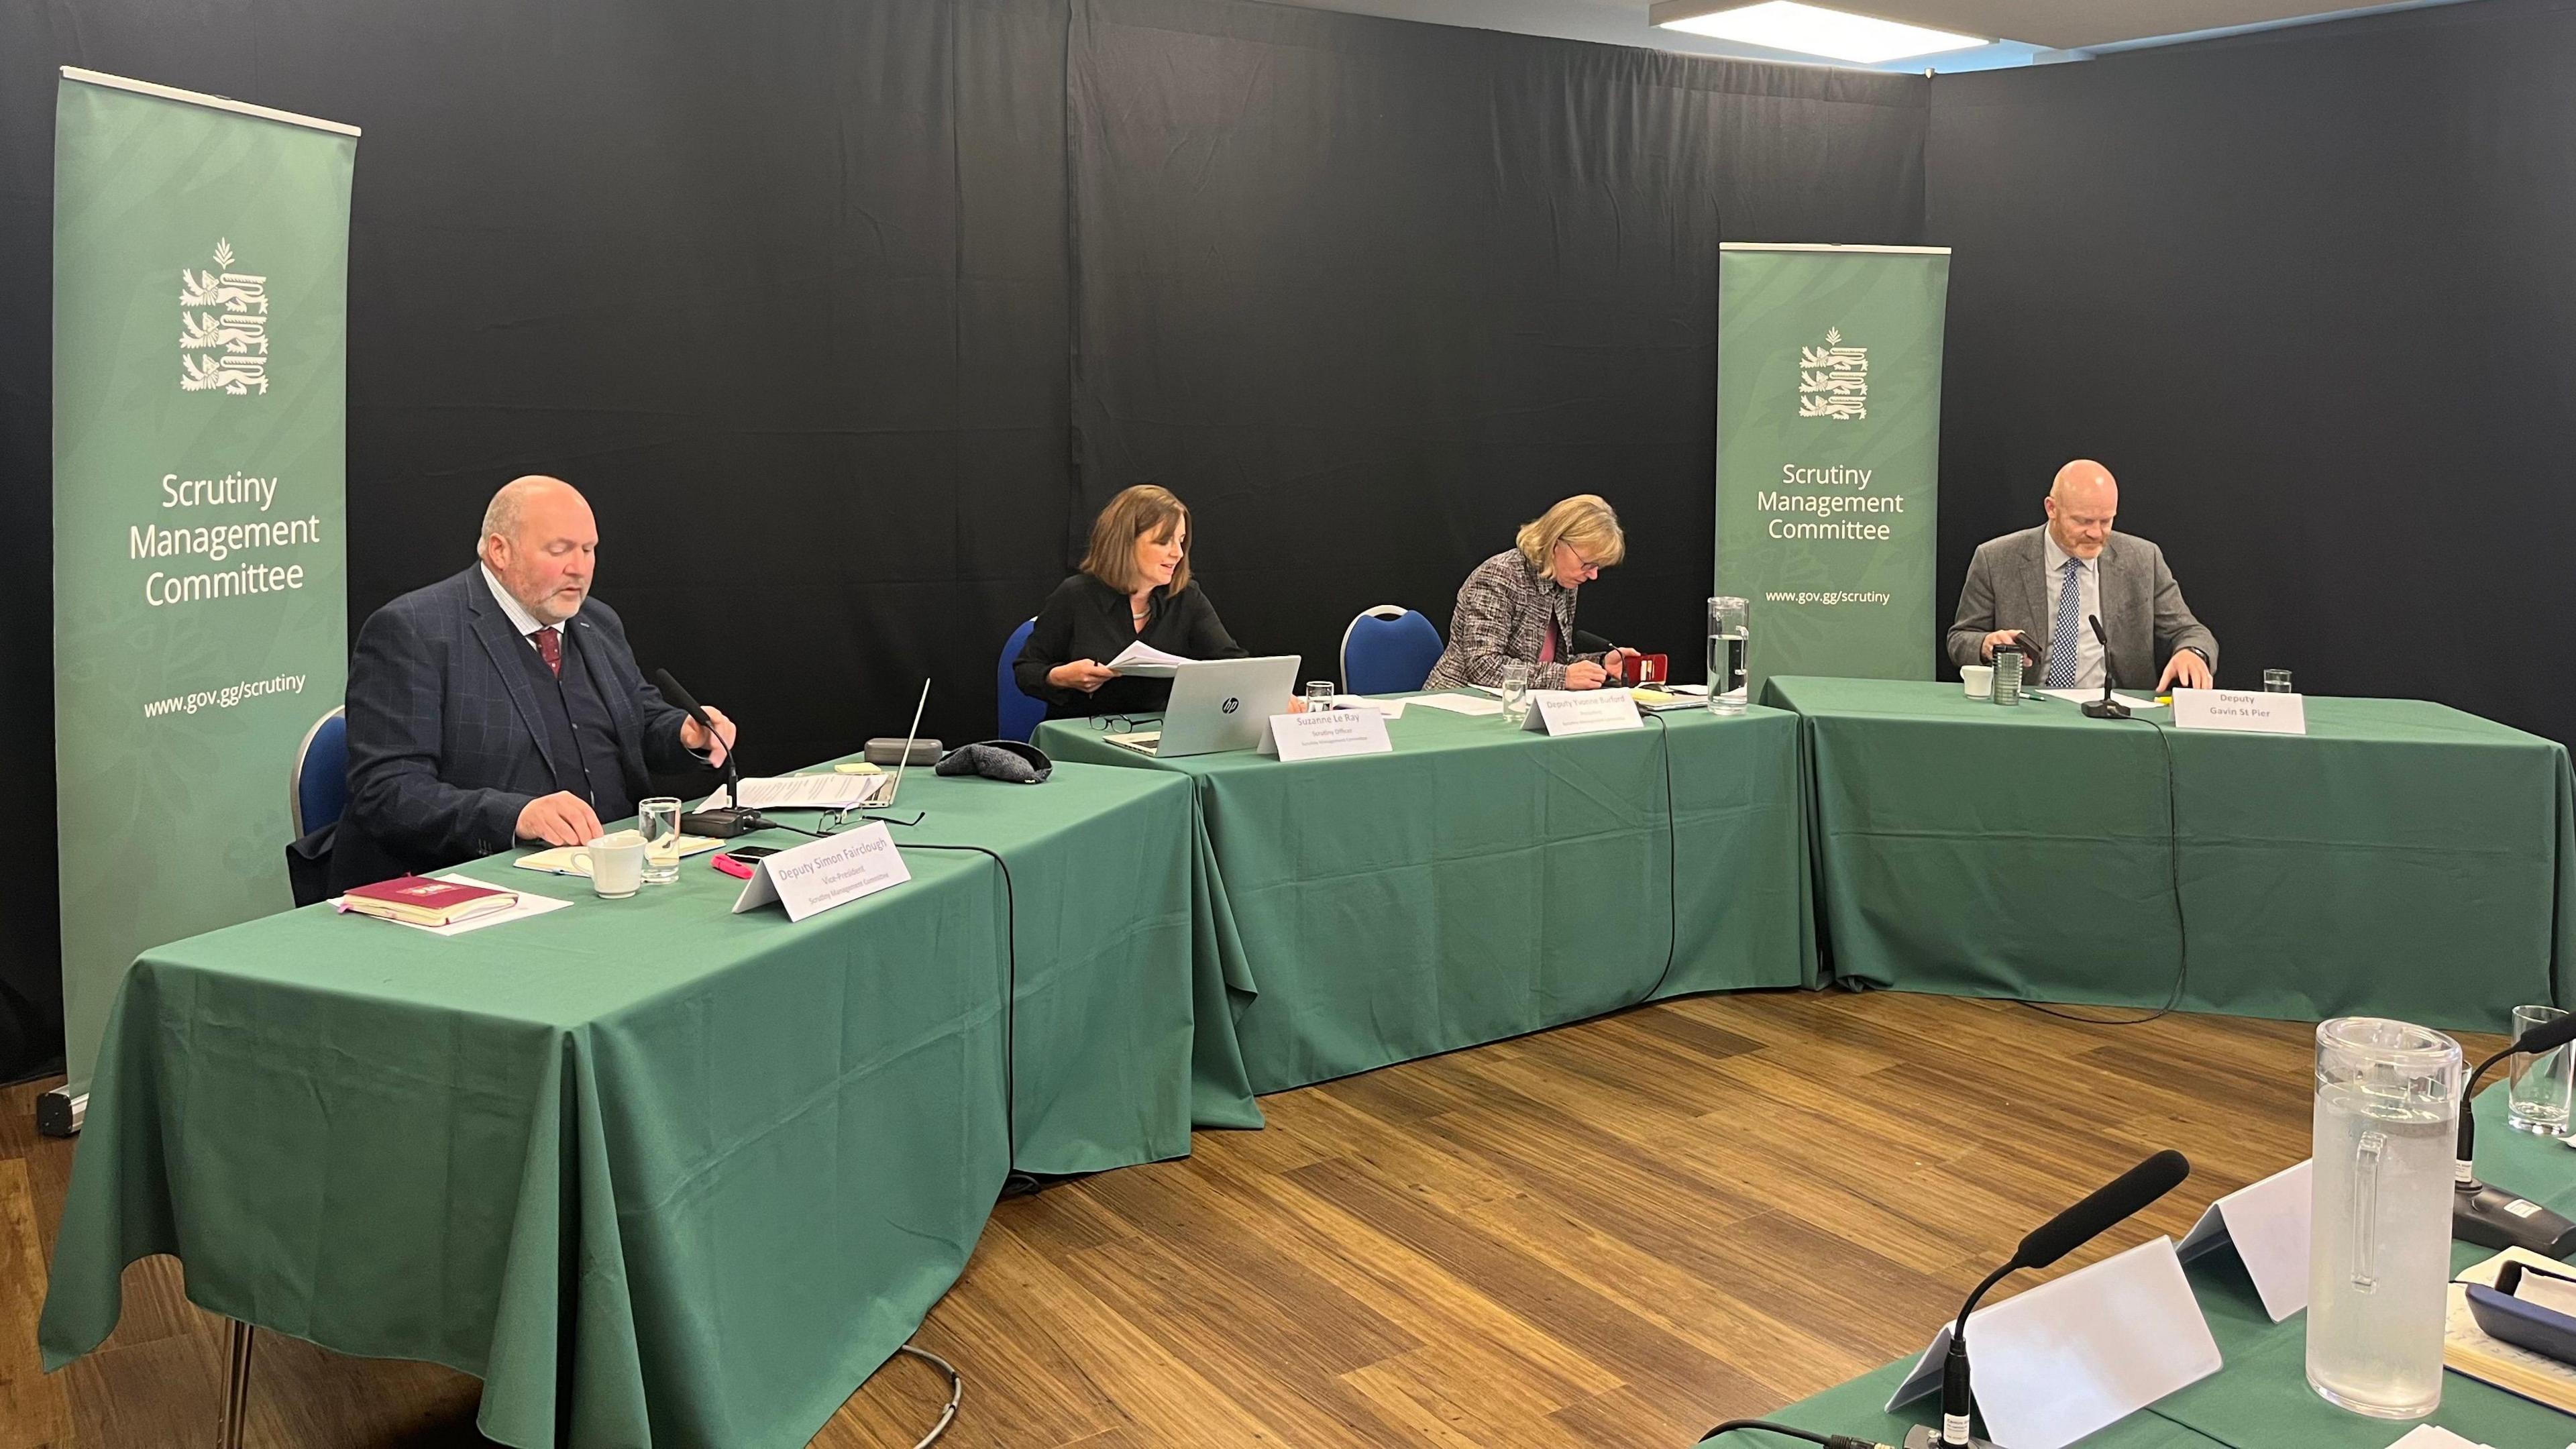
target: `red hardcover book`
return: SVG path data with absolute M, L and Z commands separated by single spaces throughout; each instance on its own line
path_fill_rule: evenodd
M 343 899 L 342 910 L 423 926 L 441 926 L 514 907 L 519 899 L 515 892 L 410 875 L 349 890 Z

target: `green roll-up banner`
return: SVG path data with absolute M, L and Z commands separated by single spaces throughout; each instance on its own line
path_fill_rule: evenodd
M 344 525 L 347 236 L 356 129 L 66 67 L 58 92 L 54 253 L 54 647 L 60 889 L 68 1094 L 84 1093 L 106 1017 L 124 972 L 142 949 L 289 907 L 285 871 L 291 763 L 307 731 L 342 699 L 347 654 Z
M 1897 247 L 1725 244 L 1720 254 L 1716 592 L 1749 600 L 1751 695 L 1774 673 L 1928 680 L 1934 665 L 1938 434 L 1948 249 Z

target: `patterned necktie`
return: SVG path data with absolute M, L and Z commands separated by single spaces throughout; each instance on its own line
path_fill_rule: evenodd
M 531 636 L 543 660 L 552 672 L 559 677 L 562 661 L 559 629 L 553 626 L 541 627 Z
M 2072 688 L 2076 682 L 2081 608 L 2080 561 L 2070 557 L 2063 565 L 2049 654 L 2047 681 L 2050 688 Z

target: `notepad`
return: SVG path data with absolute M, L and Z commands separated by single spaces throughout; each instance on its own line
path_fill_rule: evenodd
M 586 847 L 554 847 L 530 853 L 513 861 L 514 867 L 555 875 L 588 878 L 592 873 L 588 865 L 577 859 Z M 721 840 L 685 834 L 679 837 L 681 859 L 719 849 L 725 842 Z

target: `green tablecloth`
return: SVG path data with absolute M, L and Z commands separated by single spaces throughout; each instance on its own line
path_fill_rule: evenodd
M 2251 1282 L 2233 1253 L 2221 1251 L 2198 1260 L 2186 1270 L 2225 1361 L 2221 1371 L 2082 1441 L 2083 1449 L 2120 1449 L 2213 1444 L 2252 1449 L 2385 1449 L 2410 1426 L 2351 1414 L 2325 1403 L 2305 1381 L 2305 1313 L 2274 1325 L 2264 1313 Z M 2497 1449 L 2552 1449 L 2576 1440 L 2576 1418 L 2452 1371 L 2444 1375 L 2442 1403 L 2429 1421 Z M 2564 1212 L 2576 1213 L 2576 1151 L 2511 1130 L 2504 1125 L 2505 1091 L 2500 1087 L 2483 1092 L 2476 1106 L 2480 1123 L 2477 1162 L 2480 1176 Z M 1890 1417 L 1880 1409 L 1911 1362 L 1910 1357 L 1769 1417 L 1814 1431 L 1873 1436 L 1898 1444 L 1907 1425 L 1937 1422 L 1937 1395 Z M 2491 1250 L 2455 1242 L 2453 1272 L 2493 1256 Z M 1762 1435 L 1729 1436 L 1756 1445 Z
M 182 1257 L 190 1299 L 211 1310 L 350 1353 L 438 1361 L 483 1378 L 482 1431 L 510 1445 L 801 1445 L 910 1332 L 963 1267 L 1011 1161 L 1004 1139 L 1006 898 L 996 865 L 978 855 L 908 850 L 911 882 L 794 925 L 776 908 L 728 914 L 740 883 L 692 859 L 676 883 L 619 903 L 491 859 L 465 873 L 572 903 L 564 910 L 447 939 L 313 907 L 148 952 L 129 975 L 110 1021 L 56 1250 L 41 1336 L 49 1367 L 95 1347 L 116 1324 L 121 1266 L 154 1251 Z M 900 804 L 927 817 L 897 838 L 989 844 L 1011 862 L 1017 905 L 1017 1159 L 1032 1171 L 1096 1169 L 1186 1153 L 1191 1118 L 1196 897 L 1207 889 L 1190 848 L 1190 791 L 1134 772 L 1066 768 L 1040 788 L 911 775 Z M 1256 1121 L 1242 1083 L 1202 1070 L 1198 1093 L 1218 1114 Z
M 1697 709 L 1651 718 L 1640 731 L 1551 738 L 1419 706 L 1390 722 L 1393 754 L 1287 764 L 1248 751 L 1159 761 L 1107 743 L 1093 721 L 1049 721 L 1036 739 L 1055 759 L 1124 765 L 1190 778 L 1221 891 L 1211 903 L 1234 994 L 1234 1026 L 1254 1090 L 1275 1091 L 1593 1016 L 1647 999 L 1720 989 L 1814 984 L 1815 968 L 1799 795 L 1797 721 L 1769 709 L 1721 720 Z
M 2576 968 L 2576 830 L 2567 753 L 2560 745 L 2431 703 L 2311 697 L 2305 738 L 2169 729 L 2190 951 L 2184 1009 L 2313 1020 L 2348 1013 L 2383 1014 L 2450 1028 L 2502 1031 L 2516 1003 L 2571 999 Z M 2165 753 L 2148 723 L 2088 720 L 2067 702 L 2041 698 L 2010 709 L 1964 698 L 1959 685 L 1795 677 L 1769 680 L 1765 700 L 1800 714 L 1809 750 L 1818 896 L 1827 966 L 1837 978 L 1924 991 L 2161 1007 L 2176 980 L 2178 938 L 2171 901 Z

